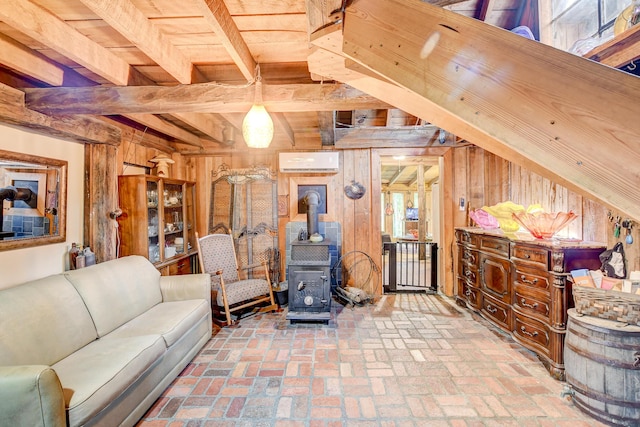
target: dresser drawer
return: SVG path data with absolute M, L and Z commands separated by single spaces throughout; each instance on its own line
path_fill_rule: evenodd
M 548 274 L 539 270 L 532 269 L 528 269 L 519 262 L 515 262 L 515 277 L 512 278 L 516 284 L 533 288 L 543 290 L 549 293 L 550 289 L 550 280 Z
M 474 247 L 478 247 L 478 243 L 479 237 L 477 234 L 462 230 L 456 230 L 457 242 L 461 244 Z
M 522 244 L 514 243 L 512 249 L 511 258 L 515 263 L 519 260 L 524 262 L 530 265 L 534 265 L 546 271 L 550 269 L 549 264 L 549 250 L 544 248 L 524 245 Z
M 510 245 L 508 240 L 500 238 L 485 236 L 481 236 L 479 249 L 487 252 L 491 252 L 503 257 L 508 258 Z
M 477 264 L 468 262 L 463 259 L 461 254 L 461 260 L 458 264 L 458 275 L 464 278 L 468 281 L 472 283 L 474 286 L 479 287 L 478 283 Z M 474 256 L 474 259 L 477 255 L 477 252 Z
M 190 258 L 188 257 L 179 260 L 169 265 L 169 275 L 177 275 L 190 274 L 192 269 L 191 270 L 191 265 Z
M 513 334 L 515 339 L 527 347 L 547 357 L 547 358 L 551 356 L 551 349 L 552 333 L 547 325 L 533 318 L 516 312 L 514 315 L 514 323 Z
M 467 305 L 477 310 L 481 309 L 482 301 L 482 293 L 479 289 L 469 285 L 465 280 L 461 279 L 458 282 L 459 287 L 459 291 L 458 296 L 465 301 Z
M 512 313 L 511 306 L 495 299 L 485 294 L 482 296 L 482 306 L 481 310 L 485 316 L 487 316 L 493 323 L 507 331 L 511 331 L 512 319 Z
M 551 322 L 551 302 L 548 294 L 532 288 L 518 284 L 515 284 L 514 299 L 513 305 L 517 310 L 529 315 L 542 316 L 545 322 Z
M 478 261 L 478 252 L 467 247 L 463 246 L 458 246 L 459 250 L 459 256 L 461 261 L 473 266 L 477 265 Z

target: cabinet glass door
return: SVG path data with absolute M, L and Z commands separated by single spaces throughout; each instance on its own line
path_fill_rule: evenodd
M 163 212 L 164 234 L 164 259 L 166 260 L 184 252 L 184 241 L 183 203 L 183 184 L 169 183 L 165 181 L 163 191 Z
M 158 181 L 147 181 L 147 188 L 146 192 L 147 196 L 147 203 L 148 249 L 148 254 L 149 260 L 153 263 L 160 262 L 160 243 L 158 203 Z
M 184 229 L 184 245 L 183 252 L 187 253 L 196 247 L 195 234 L 194 223 L 195 225 L 195 185 L 192 183 L 187 183 L 185 186 L 184 200 L 183 198 L 185 220 L 183 225 Z

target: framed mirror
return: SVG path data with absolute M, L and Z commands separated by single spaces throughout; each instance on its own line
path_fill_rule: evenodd
M 66 238 L 66 203 L 67 161 L 0 150 L 0 203 L 2 208 L 0 212 L 0 251 L 64 242 Z

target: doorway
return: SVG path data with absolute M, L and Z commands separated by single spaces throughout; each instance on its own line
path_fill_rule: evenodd
M 440 158 L 431 156 L 414 156 L 400 155 L 380 155 L 380 192 L 381 214 L 383 285 L 385 292 L 425 292 L 437 292 L 437 273 L 439 266 L 437 254 L 438 246 L 435 237 L 439 234 L 435 228 L 440 222 L 439 198 Z

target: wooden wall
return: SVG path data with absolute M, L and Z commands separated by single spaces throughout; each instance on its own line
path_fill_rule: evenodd
M 628 270 L 640 270 L 640 226 L 635 220 L 631 232 L 633 243 L 625 244 L 626 230 L 622 229 L 618 238 L 614 236 L 614 225 L 617 217 L 621 220 L 630 219 L 619 212 L 608 208 L 602 204 L 580 195 L 541 176 L 475 146 L 454 149 L 454 176 L 452 201 L 455 203 L 461 197 L 466 197 L 468 201 L 466 212 L 454 211 L 454 224 L 459 225 L 470 225 L 468 214 L 469 210 L 509 200 L 524 206 L 539 203 L 548 211 L 574 211 L 579 217 L 568 226 L 571 235 L 586 240 L 606 243 L 609 248 L 614 246 L 616 242 L 623 242 Z M 614 220 L 609 220 L 610 215 Z
M 287 223 L 291 221 L 306 221 L 306 217 L 297 211 L 297 185 L 308 185 L 315 184 L 327 186 L 327 197 L 328 215 L 320 215 L 320 221 L 334 221 L 340 223 L 342 228 L 342 254 L 353 253 L 345 262 L 352 260 L 354 265 L 347 265 L 358 285 L 371 292 L 381 292 L 380 271 L 381 267 L 379 259 L 371 255 L 380 253 L 380 224 L 372 214 L 372 203 L 379 203 L 379 196 L 375 196 L 371 189 L 372 174 L 370 149 L 341 151 L 340 172 L 333 174 L 308 174 L 294 173 L 278 174 L 278 196 L 288 198 L 288 213 L 279 217 L 280 253 L 284 254 L 286 250 L 285 234 Z M 212 172 L 217 170 L 223 163 L 232 169 L 242 169 L 254 166 L 266 166 L 274 171 L 278 170 L 277 154 L 272 153 L 259 156 L 236 156 L 231 155 L 192 157 L 188 160 L 188 167 L 194 170 L 187 175 L 193 175 L 196 182 L 198 231 L 202 236 L 208 232 L 208 215 Z M 353 181 L 361 183 L 367 190 L 364 196 L 357 200 L 351 200 L 344 195 L 344 187 Z M 371 256 L 376 262 L 372 275 L 372 269 L 365 254 Z M 284 277 L 285 257 L 281 255 L 281 277 Z M 371 274 L 371 280 L 363 284 Z M 376 173 L 379 179 L 379 167 Z
M 572 232 L 587 240 L 606 242 L 610 248 L 617 241 L 624 241 L 626 234 L 623 229 L 619 238 L 613 238 L 613 225 L 608 218 L 609 210 L 600 204 L 576 194 L 542 177 L 475 146 L 467 145 L 439 153 L 441 175 L 439 180 L 441 189 L 440 290 L 447 295 L 455 295 L 454 267 L 455 244 L 453 231 L 455 227 L 470 225 L 468 210 L 509 200 L 527 206 L 533 203 L 541 203 L 546 210 L 572 210 L 580 216 L 571 226 Z M 381 150 L 373 149 L 340 150 L 340 171 L 335 174 L 278 174 L 278 196 L 290 197 L 287 215 L 279 216 L 280 252 L 285 253 L 285 226 L 290 221 L 305 221 L 296 211 L 291 192 L 300 184 L 327 184 L 331 218 L 320 219 L 340 222 L 342 228 L 342 253 L 367 254 L 377 263 L 373 275 L 366 256 L 351 257 L 354 265 L 344 266 L 351 269 L 357 286 L 379 294 L 382 288 L 380 271 L 381 233 L 380 191 L 381 183 L 379 163 Z M 229 152 L 214 156 L 189 156 L 171 155 L 176 162 L 171 168 L 171 177 L 196 181 L 198 230 L 201 235 L 208 233 L 208 216 L 210 201 L 211 173 L 224 164 L 233 169 L 242 169 L 254 166 L 266 166 L 277 172 L 278 165 L 277 153 L 270 152 L 242 155 Z M 117 174 L 122 173 L 124 163 L 144 164 L 160 152 L 133 142 L 124 142 L 117 150 Z M 640 270 L 640 227 L 636 225 L 632 230 L 633 244 L 625 246 L 629 270 Z M 344 196 L 344 187 L 357 181 L 367 189 L 362 199 L 352 200 Z M 465 197 L 465 209 L 459 210 L 460 197 Z M 435 154 L 422 151 L 424 155 L 432 156 Z M 284 257 L 282 257 L 282 275 L 284 271 Z M 610 212 L 614 218 L 620 213 Z M 371 275 L 371 282 L 363 283 Z M 104 208 L 111 209 L 109 201 Z

